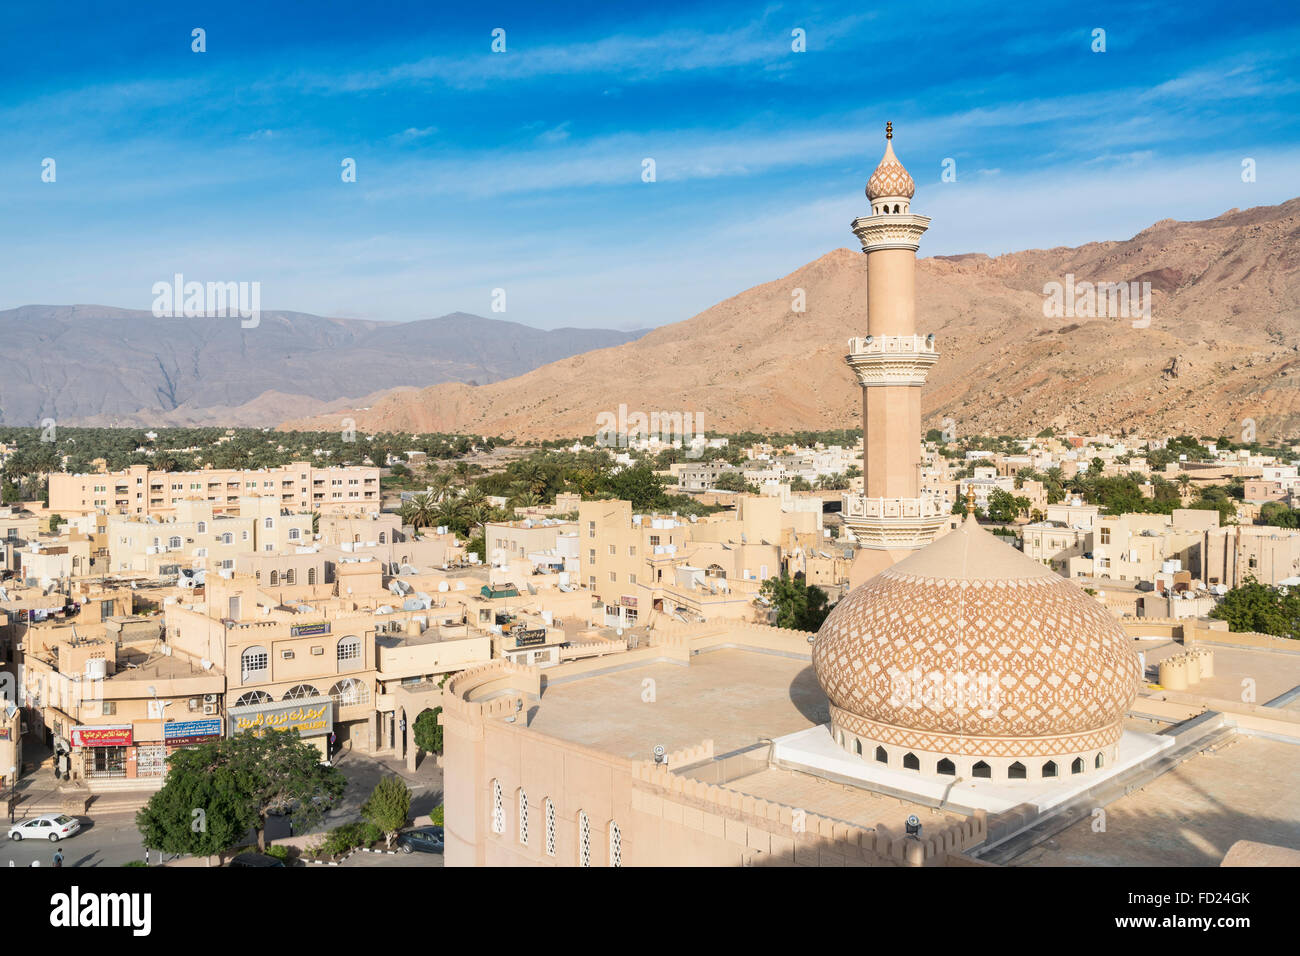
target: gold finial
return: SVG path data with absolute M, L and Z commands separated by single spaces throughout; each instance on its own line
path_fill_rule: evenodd
M 966 499 L 967 513 L 970 516 L 974 516 L 976 509 L 976 494 L 973 485 L 968 484 L 967 490 L 965 495 Z
M 886 136 L 887 140 L 892 139 L 892 121 L 887 121 L 886 128 Z

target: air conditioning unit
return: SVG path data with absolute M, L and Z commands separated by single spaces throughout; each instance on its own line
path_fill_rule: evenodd
M 206 704 L 213 704 L 217 703 L 218 695 L 214 694 L 205 694 L 203 697 L 203 702 Z
M 203 713 L 210 716 L 218 714 L 218 706 L 214 703 L 209 704 L 205 703 L 203 707 Z

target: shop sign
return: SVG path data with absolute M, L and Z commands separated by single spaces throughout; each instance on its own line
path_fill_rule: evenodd
M 290 632 L 291 637 L 314 636 L 318 636 L 329 635 L 331 626 L 329 622 L 321 622 L 317 623 L 300 625 L 291 625 Z
M 109 726 L 101 725 L 99 726 L 83 726 L 73 727 L 70 732 L 71 743 L 75 746 L 84 747 L 130 746 L 132 742 L 132 725 L 119 725 Z
M 221 717 L 190 721 L 174 721 L 164 724 L 163 729 L 164 743 L 169 746 L 183 746 L 220 738 L 223 734 L 223 723 Z
M 515 647 L 521 647 L 537 646 L 545 643 L 547 632 L 548 631 L 544 628 L 513 631 L 512 634 L 515 638 Z
M 621 603 L 624 607 L 633 608 L 637 608 L 637 598 L 633 596 L 625 596 L 627 595 L 621 597 Z
M 263 733 L 266 729 L 283 730 L 296 729 L 302 737 L 307 737 L 330 733 L 333 729 L 333 700 L 327 696 L 301 699 L 287 704 L 283 702 L 229 708 L 229 728 L 231 736 L 244 732 Z

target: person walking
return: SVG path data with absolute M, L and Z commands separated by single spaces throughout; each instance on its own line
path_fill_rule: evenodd
M 56 868 L 61 868 L 63 863 L 64 858 L 61 849 L 56 849 L 53 859 L 53 866 Z

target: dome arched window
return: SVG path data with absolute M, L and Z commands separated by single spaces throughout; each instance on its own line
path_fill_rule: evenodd
M 1016 761 L 1008 768 L 1008 779 L 1027 779 L 1027 772 L 1023 763 Z
M 913 753 L 909 752 L 903 757 L 903 768 L 911 770 L 920 770 L 920 765 L 919 758 Z
M 1072 774 L 1076 774 L 1083 773 L 1085 769 L 1083 758 L 1079 757 L 1072 762 L 1071 767 Z
M 949 758 L 942 758 L 937 765 L 937 774 L 955 776 L 956 771 L 954 763 Z
M 887 752 L 883 747 L 877 746 L 875 753 L 875 758 L 877 762 L 888 764 L 888 756 Z
M 1049 760 L 1042 765 L 1042 777 L 1047 778 L 1053 778 L 1058 776 L 1058 768 L 1055 761 Z
M 972 777 L 990 779 L 992 775 L 990 765 L 982 760 L 974 764 L 972 770 Z

